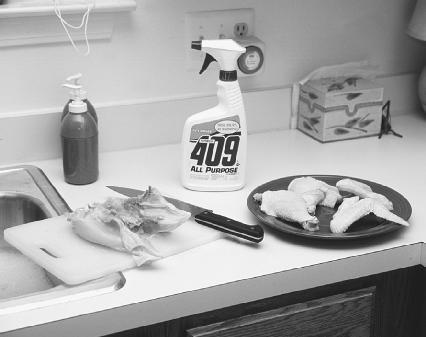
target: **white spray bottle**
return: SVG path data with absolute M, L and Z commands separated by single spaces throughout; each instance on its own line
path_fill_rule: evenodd
M 217 90 L 218 105 L 212 108 L 198 113 L 187 119 L 184 127 L 182 139 L 182 162 L 181 175 L 182 183 L 187 189 L 202 191 L 228 191 L 237 190 L 243 187 L 245 183 L 247 140 L 247 133 L 245 112 L 241 92 L 237 78 L 237 59 L 247 50 L 229 38 L 220 40 L 205 40 L 192 42 L 192 49 L 204 51 L 206 55 L 200 74 L 206 70 L 212 61 L 218 61 L 220 68 L 219 79 L 217 83 L 218 91 Z

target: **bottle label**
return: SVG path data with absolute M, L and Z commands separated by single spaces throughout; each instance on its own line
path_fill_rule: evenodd
M 202 181 L 210 180 L 213 181 L 230 181 L 238 179 L 239 175 L 239 149 L 241 137 L 241 129 L 239 116 L 234 116 L 199 124 L 194 124 L 191 129 L 190 140 L 190 165 L 186 168 L 191 172 L 187 172 L 190 178 Z

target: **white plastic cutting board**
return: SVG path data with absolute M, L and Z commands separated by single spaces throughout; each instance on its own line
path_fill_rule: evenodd
M 72 285 L 102 277 L 111 273 L 128 269 L 137 266 L 130 253 L 121 252 L 99 245 L 91 243 L 81 238 L 73 232 L 71 224 L 67 221 L 65 215 L 44 220 L 25 224 L 6 229 L 4 233 L 5 240 L 48 271 L 66 283 Z M 165 257 L 177 254 L 190 249 L 219 239 L 223 234 L 217 231 L 196 223 L 192 220 L 185 223 L 172 232 L 157 234 L 152 239 L 153 244 Z

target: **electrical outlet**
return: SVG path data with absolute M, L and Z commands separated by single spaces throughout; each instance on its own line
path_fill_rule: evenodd
M 186 37 L 185 41 L 186 55 L 186 64 L 188 70 L 197 70 L 201 69 L 202 64 L 205 54 L 192 50 L 190 46 L 191 41 L 206 39 L 214 39 L 231 38 L 238 39 L 242 37 L 250 36 L 254 35 L 254 9 L 250 8 L 237 9 L 210 11 L 190 12 L 186 14 Z
M 239 22 L 241 23 L 236 23 L 234 26 L 234 36 L 240 39 L 246 37 L 248 34 L 248 24 L 245 22 Z

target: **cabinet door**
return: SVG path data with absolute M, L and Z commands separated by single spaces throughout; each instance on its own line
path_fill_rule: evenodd
M 315 336 L 340 337 L 344 336 L 355 337 L 365 337 L 370 336 L 371 317 L 373 312 L 374 294 L 376 288 L 372 287 L 306 302 L 287 306 L 272 310 L 228 320 L 221 322 L 189 329 L 186 335 L 190 337 L 256 337 L 262 336 L 273 337 L 310 337 Z

